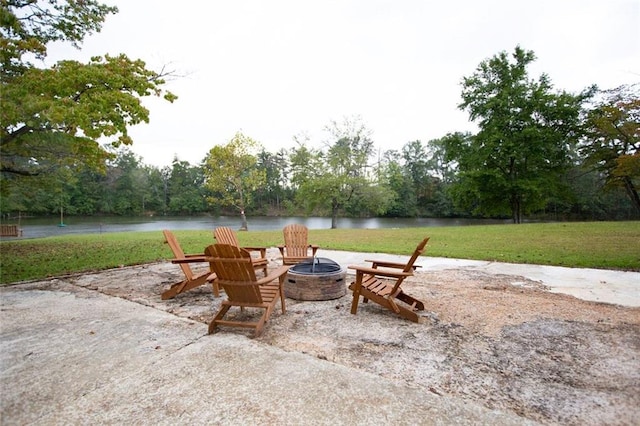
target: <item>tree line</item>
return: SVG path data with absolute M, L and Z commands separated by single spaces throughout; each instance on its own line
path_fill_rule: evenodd
M 515 224 L 532 217 L 552 219 L 637 219 L 640 215 L 640 97 L 638 83 L 605 90 L 592 86 L 577 94 L 555 89 L 546 73 L 534 79 L 527 71 L 536 54 L 517 46 L 512 53 L 502 52 L 481 62 L 471 74 L 463 78 L 460 106 L 480 130 L 475 134 L 455 132 L 430 141 L 406 141 L 400 150 L 385 150 L 375 145 L 371 132 L 358 116 L 328 123 L 324 140 L 311 140 L 303 135 L 295 136 L 295 147 L 270 153 L 251 137 L 238 132 L 226 144 L 214 146 L 196 166 L 175 158 L 169 167 L 148 166 L 129 150 L 127 127 L 149 119 L 140 97 L 159 95 L 171 102 L 177 97 L 161 88 L 168 73 L 148 71 L 143 62 L 123 55 L 92 58 L 88 64 L 63 60 L 47 70 L 34 66 L 29 60 L 46 57 L 46 44 L 55 41 L 80 42 L 86 35 L 99 30 L 104 18 L 118 10 L 93 1 L 54 1 L 4 2 L 0 34 L 3 48 L 0 60 L 0 88 L 2 128 L 0 136 L 0 212 L 3 216 L 53 214 L 63 209 L 69 215 L 161 215 L 238 214 L 245 229 L 248 215 L 307 214 L 331 216 L 334 228 L 339 216 L 440 217 L 510 217 Z
M 458 133 L 424 143 L 418 140 L 408 142 L 399 150 L 380 151 L 366 135 L 366 127 L 360 123 L 355 132 L 321 148 L 315 148 L 306 140 L 299 140 L 295 147 L 271 153 L 248 137 L 238 132 L 228 144 L 213 147 L 200 164 L 195 165 L 175 158 L 170 166 L 160 167 L 145 165 L 142 158 L 122 147 L 114 160 L 109 161 L 104 173 L 87 166 L 79 168 L 63 168 L 57 173 L 30 179 L 21 179 L 13 185 L 14 190 L 2 199 L 2 215 L 57 215 L 62 208 L 67 215 L 175 215 L 224 214 L 241 216 L 244 227 L 248 227 L 246 215 L 311 215 L 332 216 L 334 228 L 338 217 L 511 217 L 511 200 L 502 186 L 492 185 L 478 191 L 479 197 L 475 201 L 468 195 L 469 187 L 462 187 L 459 168 L 451 164 L 447 147 L 468 145 L 475 135 Z M 601 220 L 622 220 L 639 218 L 621 184 L 608 187 L 606 175 L 583 160 L 574 162 L 554 181 L 539 175 L 540 187 L 526 186 L 541 193 L 541 200 L 526 201 L 519 208 L 531 218 L 558 220 L 576 219 Z M 346 127 L 359 123 L 344 121 Z

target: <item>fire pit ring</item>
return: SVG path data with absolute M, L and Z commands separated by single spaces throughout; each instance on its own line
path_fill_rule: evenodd
M 345 284 L 346 271 L 339 264 L 332 260 L 325 258 L 314 258 L 294 265 L 290 268 L 284 286 L 285 296 L 292 299 L 309 301 L 320 300 L 327 300 L 336 299 L 342 297 L 346 294 L 346 282 Z

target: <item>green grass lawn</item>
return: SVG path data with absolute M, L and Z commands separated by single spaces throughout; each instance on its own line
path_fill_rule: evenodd
M 425 255 L 430 256 L 521 263 L 640 271 L 640 221 L 624 222 L 593 222 L 466 226 L 422 228 L 309 230 L 309 240 L 323 249 L 410 255 L 420 240 L 426 236 L 431 237 Z M 173 257 L 159 230 L 153 232 L 91 234 L 4 241 L 0 242 L 0 283 L 4 284 L 80 272 L 168 260 Z M 207 245 L 215 243 L 212 231 L 174 231 L 185 253 L 201 253 Z M 282 231 L 237 232 L 241 245 L 272 247 L 282 243 Z

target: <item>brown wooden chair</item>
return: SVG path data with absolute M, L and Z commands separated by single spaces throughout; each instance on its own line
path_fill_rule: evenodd
M 307 259 L 315 257 L 317 251 L 320 246 L 309 244 L 308 241 L 308 230 L 306 226 L 298 224 L 291 224 L 283 227 L 284 245 L 279 245 L 278 247 L 283 260 L 283 264 L 288 265 L 296 264 Z
M 284 283 L 289 266 L 282 266 L 263 278 L 257 279 L 253 263 L 249 252 L 236 246 L 227 244 L 216 244 L 205 248 L 205 254 L 217 276 L 219 285 L 224 289 L 227 296 L 227 300 L 222 301 L 220 310 L 209 324 L 208 333 L 213 334 L 219 325 L 225 326 L 254 328 L 256 337 L 261 334 L 265 323 L 269 318 L 278 300 L 280 300 L 282 313 L 286 313 L 284 290 Z M 250 308 L 256 308 L 264 310 L 257 321 L 233 320 L 224 320 L 225 316 L 231 307 Z
M 424 251 L 429 238 L 427 237 L 418 245 L 410 259 L 406 264 L 391 262 L 366 260 L 373 263 L 371 267 L 365 267 L 351 265 L 347 268 L 356 270 L 356 280 L 350 284 L 349 288 L 353 293 L 353 299 L 350 313 L 356 315 L 360 296 L 361 295 L 364 303 L 371 300 L 409 320 L 419 322 L 418 310 L 424 310 L 424 303 L 403 292 L 401 285 L 406 278 L 412 276 L 414 271 L 419 266 L 414 266 L 415 261 Z
M 20 237 L 23 235 L 23 231 L 18 225 L 8 224 L 3 224 L 1 225 L 0 226 L 0 236 L 3 237 Z
M 185 254 L 173 233 L 168 230 L 163 230 L 165 241 L 172 250 L 174 257 L 171 262 L 179 265 L 185 276 L 185 279 L 172 285 L 169 289 L 163 292 L 161 296 L 162 300 L 170 299 L 181 293 L 204 284 L 211 283 L 215 297 L 219 297 L 219 288 L 216 281 L 216 275 L 209 268 L 204 272 L 197 274 L 194 273 L 190 266 L 190 263 L 207 263 L 207 260 L 203 254 Z
M 226 244 L 242 248 L 251 253 L 259 253 L 255 256 L 252 256 L 252 262 L 255 270 L 261 269 L 266 277 L 268 273 L 267 268 L 268 264 L 268 260 L 266 257 L 266 247 L 241 247 L 235 233 L 231 228 L 225 227 L 217 227 L 214 231 L 214 237 L 218 244 Z

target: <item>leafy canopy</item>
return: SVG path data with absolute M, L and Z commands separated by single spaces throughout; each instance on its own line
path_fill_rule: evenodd
M 107 159 L 112 158 L 112 148 L 133 143 L 127 131 L 129 126 L 149 121 L 149 112 L 141 103 L 141 96 L 162 96 L 172 103 L 176 98 L 173 94 L 162 90 L 165 74 L 148 70 L 143 61 L 130 59 L 125 55 L 94 57 L 87 63 L 67 60 L 59 62 L 50 68 L 38 68 L 30 61 L 46 57 L 48 43 L 55 41 L 67 41 L 76 46 L 88 35 L 99 30 L 106 16 L 118 12 L 116 8 L 106 6 L 92 0 L 76 0 L 22 1 L 3 1 L 0 11 L 0 45 L 2 49 L 0 60 L 0 96 L 2 100 L 0 140 L 1 171 L 2 177 L 31 176 L 52 172 L 64 166 L 76 166 L 80 164 L 103 170 Z M 104 146 L 98 141 L 102 138 L 106 139 Z
M 586 158 L 586 164 L 603 174 L 608 187 L 622 187 L 638 212 L 640 212 L 640 197 L 637 192 L 640 184 L 640 84 L 622 86 L 601 93 L 601 97 L 594 103 L 594 107 L 588 112 L 585 125 L 586 130 L 585 135 L 580 147 L 580 151 Z
M 571 164 L 571 154 L 580 134 L 580 115 L 583 101 L 591 95 L 592 88 L 577 96 L 564 92 L 555 93 L 547 75 L 541 75 L 538 80 L 530 79 L 526 68 L 536 59 L 534 53 L 517 47 L 511 57 L 505 51 L 480 63 L 474 74 L 463 79 L 462 102 L 458 107 L 469 112 L 470 119 L 479 123 L 480 131 L 473 137 L 463 137 L 459 135 L 445 140 L 449 159 L 457 163 L 460 172 L 453 191 L 458 204 L 482 214 L 499 215 L 510 213 L 515 223 L 520 223 L 523 214 L 543 207 L 549 195 L 560 190 L 559 186 L 560 178 Z
M 26 57 L 31 56 L 38 59 L 45 59 L 47 52 L 47 43 L 61 41 L 69 42 L 77 48 L 86 36 L 99 31 L 107 15 L 118 13 L 118 8 L 101 4 L 94 0 L 69 0 L 65 2 L 53 0 L 46 1 L 28 0 L 3 0 L 0 6 L 0 64 L 2 68 L 3 80 L 8 75 L 14 74 L 19 75 L 26 69 L 33 66 Z
M 239 132 L 224 146 L 216 145 L 211 149 L 204 160 L 203 167 L 206 180 L 204 186 L 214 194 L 208 199 L 214 204 L 222 207 L 227 206 L 233 207 L 240 213 L 243 222 L 242 229 L 247 229 L 245 211 L 251 205 L 253 196 L 257 189 L 266 183 L 266 170 L 257 168 L 257 158 L 254 154 L 259 148 L 259 144 L 254 140 Z
M 297 188 L 296 196 L 300 204 L 305 206 L 308 211 L 318 209 L 332 212 L 332 228 L 336 228 L 338 215 L 343 210 L 350 207 L 355 210 L 370 211 L 382 214 L 393 199 L 386 187 L 372 185 L 369 173 L 370 167 L 368 163 L 374 148 L 370 130 L 365 126 L 360 117 L 350 117 L 345 117 L 342 122 L 332 121 L 326 128 L 330 135 L 332 141 L 326 144 L 325 150 L 310 148 L 303 142 L 299 142 L 298 148 L 291 155 L 292 181 Z

